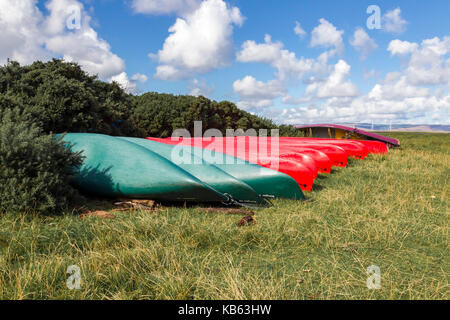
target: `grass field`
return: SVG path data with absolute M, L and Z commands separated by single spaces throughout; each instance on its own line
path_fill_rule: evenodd
M 371 156 L 363 161 L 351 160 L 347 168 L 335 169 L 331 175 L 321 175 L 315 183 L 313 192 L 307 194 L 308 202 L 276 201 L 272 207 L 257 211 L 254 217 L 257 224 L 237 227 L 242 215 L 199 207 L 185 208 L 163 207 L 153 212 L 139 211 L 116 213 L 113 219 L 89 217 L 83 219 L 71 214 L 55 217 L 4 214 L 0 216 L 0 299 L 305 299 L 449 299 L 450 256 L 449 251 L 449 210 L 450 134 L 390 133 L 400 140 L 403 148 L 390 151 L 388 156 Z M 68 265 L 78 265 L 81 271 L 81 290 L 68 290 L 66 286 Z M 381 290 L 369 290 L 366 285 L 367 269 L 372 264 L 381 269 Z

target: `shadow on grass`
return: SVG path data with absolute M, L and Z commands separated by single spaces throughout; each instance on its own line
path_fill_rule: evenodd
M 312 191 L 320 191 L 326 188 L 322 185 L 316 182 L 313 184 Z

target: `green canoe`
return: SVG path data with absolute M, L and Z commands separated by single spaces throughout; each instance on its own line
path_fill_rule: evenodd
M 172 160 L 177 159 L 183 159 L 184 162 L 196 163 L 196 159 L 201 159 L 205 162 L 207 161 L 223 171 L 252 187 L 259 195 L 265 198 L 284 198 L 301 200 L 305 198 L 303 193 L 298 184 L 295 180 L 286 174 L 245 161 L 226 154 L 189 146 L 175 145 L 166 145 L 173 151 Z M 208 158 L 205 157 L 203 151 L 208 152 Z M 179 160 L 174 162 L 178 164 Z
M 230 200 L 229 198 L 198 179 L 168 160 L 149 150 L 134 143 L 101 134 L 79 133 L 68 133 L 62 139 L 76 152 L 81 151 L 85 158 L 79 172 L 74 178 L 72 182 L 74 186 L 86 192 L 104 196 L 115 197 L 143 198 L 166 201 L 222 202 Z
M 176 162 L 175 164 L 221 193 L 228 195 L 234 200 L 242 204 L 250 204 L 264 205 L 268 203 L 261 197 L 250 186 L 227 173 L 212 164 L 199 160 L 193 155 L 190 162 Z M 141 138 L 117 137 L 117 138 L 132 142 L 148 149 L 158 154 L 168 160 L 172 162 L 172 153 L 173 147 L 165 144 Z

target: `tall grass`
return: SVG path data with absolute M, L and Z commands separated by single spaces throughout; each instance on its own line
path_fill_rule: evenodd
M 274 206 L 255 212 L 256 225 L 237 227 L 240 215 L 196 207 L 163 207 L 153 212 L 139 211 L 116 213 L 114 219 L 87 217 L 83 219 L 70 213 L 57 217 L 39 217 L 31 214 L 15 215 L 6 213 L 0 216 L 0 298 L 7 299 L 335 299 L 450 299 L 448 278 L 450 270 L 448 226 L 449 220 L 448 210 L 450 163 L 450 136 L 403 133 L 391 134 L 402 141 L 402 149 L 391 150 L 388 156 L 370 156 L 365 161 L 351 160 L 347 168 L 336 169 L 331 175 L 320 175 L 307 202 L 275 201 Z M 66 287 L 67 267 L 74 264 L 81 268 L 81 290 L 70 290 Z M 375 264 L 381 268 L 381 290 L 368 290 L 366 268 Z

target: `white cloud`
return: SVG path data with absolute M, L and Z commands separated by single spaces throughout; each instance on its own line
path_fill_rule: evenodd
M 296 24 L 294 28 L 294 33 L 300 37 L 301 39 L 305 37 L 306 33 L 306 31 L 302 28 L 300 23 L 297 21 L 296 20 Z
M 0 0 L 0 63 L 5 65 L 7 58 L 18 61 L 23 64 L 27 64 L 32 62 L 37 59 L 48 59 L 48 53 L 43 48 L 45 37 L 39 31 L 43 18 L 41 13 L 36 6 L 37 1 L 25 0 Z
M 392 54 L 402 54 L 411 53 L 410 59 L 405 74 L 409 83 L 416 85 L 445 85 L 450 83 L 450 61 L 447 56 L 450 52 L 450 37 L 443 37 L 442 41 L 438 36 L 433 38 L 424 40 L 419 46 L 417 43 L 411 43 L 404 41 L 399 41 L 395 40 L 390 42 L 388 49 Z
M 46 2 L 45 6 L 49 13 L 46 17 L 39 9 L 35 0 L 0 0 L 0 62 L 5 63 L 7 58 L 18 61 L 22 64 L 28 64 L 36 60 L 47 60 L 51 57 L 61 57 L 66 61 L 78 62 L 89 74 L 98 74 L 101 79 L 109 80 L 113 77 L 124 80 L 123 73 L 125 69 L 125 64 L 123 60 L 111 51 L 110 45 L 104 40 L 100 38 L 90 23 L 91 18 L 78 0 L 51 0 Z M 74 8 L 80 13 L 79 27 L 69 30 L 66 22 L 72 17 Z
M 400 101 L 406 98 L 410 98 L 423 97 L 429 96 L 429 92 L 428 88 L 414 86 L 408 83 L 406 76 L 398 74 L 386 78 L 384 82 L 380 84 L 376 84 L 368 94 L 368 98 L 379 101 L 384 100 L 392 100 Z
M 155 76 L 156 78 L 166 80 L 173 80 L 180 79 L 187 76 L 185 72 L 180 70 L 173 66 L 169 65 L 159 65 L 161 66 L 157 66 Z
M 208 97 L 212 94 L 214 90 L 214 86 L 208 86 L 205 81 L 201 81 L 195 78 L 191 80 L 190 81 L 188 87 L 189 91 L 190 90 L 189 94 L 195 96 L 201 96 Z
M 131 78 L 133 81 L 137 81 L 138 82 L 143 83 L 147 82 L 148 78 L 146 75 L 138 73 L 134 74 Z
M 343 41 L 342 38 L 343 30 L 338 30 L 333 24 L 322 18 L 319 20 L 320 24 L 312 30 L 312 35 L 310 45 L 313 47 L 319 46 L 324 48 L 335 47 L 338 52 L 342 53 L 344 49 Z
M 139 90 L 137 84 L 139 83 L 143 84 L 147 82 L 148 78 L 146 75 L 138 73 L 134 74 L 131 78 L 132 79 L 129 78 L 126 72 L 121 72 L 121 73 L 111 77 L 109 80 L 111 82 L 115 81 L 119 84 L 121 88 L 125 90 L 128 93 L 137 94 Z
M 361 52 L 361 59 L 366 59 L 370 53 L 376 49 L 378 47 L 374 40 L 361 28 L 359 28 L 354 31 L 353 37 L 350 41 L 350 44 L 357 50 Z
M 334 67 L 333 71 L 328 78 L 324 81 L 319 80 L 313 82 L 306 87 L 305 94 L 308 96 L 313 95 L 318 98 L 341 97 L 348 97 L 357 96 L 359 92 L 357 88 L 351 81 L 347 80 L 348 75 L 349 76 L 351 67 L 343 60 L 339 60 Z
M 283 44 L 280 42 L 272 42 L 270 35 L 265 35 L 264 43 L 258 44 L 252 40 L 245 41 L 242 46 L 242 50 L 237 53 L 237 60 L 240 62 L 260 62 L 268 64 L 277 69 L 277 77 L 283 80 L 289 77 L 294 77 L 301 80 L 307 73 L 315 71 L 325 71 L 327 60 L 334 55 L 334 51 L 328 51 L 319 56 L 318 60 L 311 59 L 307 59 L 303 57 L 297 58 L 294 52 L 291 52 L 283 48 Z
M 247 76 L 243 79 L 234 82 L 233 89 L 241 98 L 237 105 L 243 108 L 250 109 L 255 108 L 273 106 L 275 98 L 281 98 L 282 103 L 293 104 L 301 104 L 317 98 L 325 98 L 332 95 L 343 96 L 353 96 L 359 93 L 352 83 L 346 79 L 349 73 L 350 67 L 343 61 L 334 66 L 328 65 L 328 61 L 336 54 L 337 50 L 342 50 L 343 46 L 341 36 L 342 32 L 337 30 L 328 22 L 321 19 L 322 27 L 316 28 L 316 36 L 322 39 L 314 44 L 321 45 L 331 49 L 325 51 L 315 58 L 296 57 L 295 53 L 285 49 L 283 43 L 279 41 L 273 42 L 270 35 L 265 34 L 264 43 L 258 43 L 252 40 L 245 41 L 237 55 L 237 61 L 246 63 L 255 62 L 268 64 L 276 69 L 275 79 L 265 82 L 259 81 L 251 76 Z M 299 84 L 299 80 L 304 81 L 309 74 L 309 91 L 303 97 L 295 98 L 288 93 L 287 87 L 292 85 Z M 324 26 L 336 30 L 338 38 L 331 37 L 329 41 L 318 35 L 325 30 L 323 30 Z
M 272 42 L 270 35 L 266 34 L 264 39 L 265 43 L 257 44 L 254 40 L 249 40 L 245 41 L 242 45 L 242 50 L 237 53 L 237 60 L 241 62 L 261 62 L 270 64 L 280 59 L 283 46 L 282 42 Z
M 419 44 L 406 41 L 402 41 L 398 39 L 395 39 L 390 42 L 388 46 L 388 51 L 391 52 L 391 55 L 405 55 L 413 52 L 418 49 L 418 45 Z
M 435 96 L 415 97 L 406 98 L 401 100 L 392 100 L 384 99 L 378 100 L 365 96 L 359 97 L 355 99 L 334 97 L 327 100 L 321 105 L 311 104 L 303 107 L 284 109 L 275 116 L 276 121 L 292 124 L 311 123 L 322 123 L 330 122 L 334 123 L 345 122 L 358 122 L 363 121 L 368 122 L 372 121 L 381 123 L 387 120 L 398 122 L 429 123 L 446 121 L 445 115 L 450 112 L 450 95 L 439 97 Z
M 124 71 L 125 67 L 124 61 L 111 51 L 110 45 L 104 40 L 98 37 L 97 32 L 91 27 L 90 22 L 91 19 L 87 12 L 83 10 L 82 4 L 75 0 L 51 0 L 46 3 L 46 7 L 50 13 L 46 18 L 44 22 L 45 28 L 49 35 L 45 42 L 46 48 L 54 53 L 62 55 L 64 60 L 77 62 L 87 71 L 92 74 L 98 74 L 100 78 L 105 79 L 119 74 Z M 72 6 L 80 7 L 81 13 L 80 29 L 66 30 L 66 21 L 69 17 L 71 13 L 66 10 Z
M 200 0 L 133 0 L 131 4 L 134 12 L 138 13 L 159 15 L 175 13 L 181 15 L 191 12 L 198 8 L 200 4 Z
M 215 69 L 221 68 L 229 64 L 232 56 L 232 41 L 233 25 L 242 25 L 244 18 L 237 7 L 228 7 L 226 3 L 222 0 L 207 0 L 202 2 L 199 8 L 193 12 L 188 14 L 185 18 L 178 18 L 173 26 L 170 27 L 169 32 L 171 33 L 165 41 L 162 49 L 155 55 L 151 54 L 150 56 L 157 59 L 160 65 L 157 68 L 156 77 L 165 80 L 174 80 L 189 76 L 193 74 L 203 74 Z
M 336 49 L 326 51 L 321 54 L 315 59 L 302 57 L 297 58 L 294 52 L 284 49 L 283 43 L 279 42 L 272 42 L 271 36 L 266 34 L 264 38 L 264 43 L 257 43 L 252 40 L 245 41 L 242 45 L 241 51 L 237 53 L 237 61 L 247 63 L 256 62 L 269 64 L 277 70 L 274 79 L 266 82 L 260 81 L 249 75 L 242 79 L 236 80 L 233 84 L 234 91 L 240 96 L 241 100 L 237 103 L 239 107 L 250 110 L 251 109 L 272 106 L 276 98 L 281 98 L 284 103 L 291 103 L 305 100 L 303 98 L 297 99 L 291 96 L 287 92 L 287 85 L 303 80 L 308 74 L 325 75 L 331 71 L 328 60 L 335 55 Z
M 238 102 L 238 106 L 243 108 L 248 109 L 256 107 L 265 107 L 273 105 L 273 100 L 277 97 L 285 94 L 285 89 L 281 81 L 277 80 L 277 79 L 266 82 L 259 81 L 251 76 L 247 76 L 242 79 L 236 80 L 233 84 L 233 88 L 236 93 L 238 93 L 241 98 L 241 102 Z
M 412 53 L 408 66 L 405 72 L 409 82 L 416 85 L 448 85 L 450 82 L 450 60 L 448 56 L 450 52 L 450 37 L 444 37 L 442 40 L 437 37 L 425 40 L 421 43 L 420 48 Z
M 396 9 L 389 11 L 385 14 L 383 15 L 382 19 L 384 23 L 383 24 L 383 29 L 388 32 L 400 34 L 406 31 L 406 27 L 408 23 L 408 22 L 401 17 L 401 10 L 398 6 Z
M 112 82 L 117 82 L 122 89 L 129 93 L 137 93 L 137 86 L 135 81 L 131 81 L 128 77 L 126 73 L 127 72 L 121 72 L 121 73 L 111 77 L 109 80 Z
M 355 97 L 349 96 L 339 97 L 338 92 L 334 92 L 322 103 L 313 98 L 299 101 L 303 106 L 296 108 L 287 108 L 280 113 L 272 113 L 277 121 L 294 124 L 309 122 L 336 122 L 373 121 L 377 122 L 390 121 L 410 123 L 448 123 L 450 111 L 450 60 L 448 56 L 450 52 L 450 37 L 424 39 L 420 44 L 407 42 L 393 41 L 388 48 L 391 53 L 401 55 L 411 54 L 406 67 L 402 70 L 388 73 L 383 80 L 374 85 L 367 94 Z M 348 73 L 348 68 L 342 63 L 341 67 L 336 69 L 327 81 L 320 82 L 310 89 L 314 93 L 323 90 L 318 96 L 326 97 L 330 87 L 325 82 L 338 83 L 346 82 L 342 76 Z M 332 77 L 335 81 L 329 81 Z

